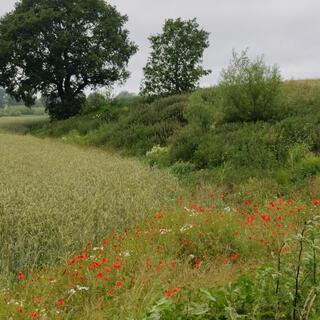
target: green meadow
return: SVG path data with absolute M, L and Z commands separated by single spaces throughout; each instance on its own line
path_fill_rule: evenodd
M 46 117 L 0 118 L 0 278 L 1 282 L 0 319 L 264 319 L 319 319 L 319 222 L 320 206 L 319 110 L 320 85 L 318 80 L 285 82 L 282 89 L 287 98 L 282 110 L 271 120 L 230 122 L 224 121 L 217 102 L 216 88 L 200 89 L 194 93 L 149 101 L 138 97 L 110 102 L 99 109 L 86 111 L 80 115 L 67 120 L 50 122 Z M 208 110 L 213 110 L 211 125 L 207 126 L 205 121 Z M 196 105 L 203 106 L 196 118 L 191 112 Z

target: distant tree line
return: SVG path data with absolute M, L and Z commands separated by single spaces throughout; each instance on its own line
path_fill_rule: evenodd
M 14 106 L 23 104 L 23 102 L 20 102 L 16 100 L 6 93 L 4 89 L 0 87 L 0 108 L 2 109 L 6 107 L 7 106 Z
M 18 101 L 13 97 L 7 94 L 4 88 L 0 87 L 0 109 L 4 109 L 7 106 L 19 106 L 24 105 L 24 101 Z M 40 99 L 36 99 L 32 107 L 40 107 L 44 106 L 44 102 L 45 103 L 42 98 L 38 98 Z

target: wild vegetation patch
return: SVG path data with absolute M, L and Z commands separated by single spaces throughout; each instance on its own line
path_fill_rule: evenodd
M 56 315 L 62 319 L 110 318 L 119 319 L 225 319 L 246 317 L 250 319 L 317 319 L 319 300 L 318 272 L 319 246 L 319 199 L 318 100 L 315 96 L 317 81 L 307 81 L 299 99 L 290 94 L 292 83 L 283 83 L 283 90 L 289 95 L 282 115 L 269 121 L 225 121 L 219 87 L 202 89 L 191 94 L 158 99 L 132 98 L 124 101 L 111 99 L 92 113 L 84 110 L 82 115 L 63 121 L 38 124 L 22 119 L 19 125 L 2 118 L 3 131 L 7 130 L 29 132 L 42 138 L 49 137 L 59 138 L 68 144 L 42 139 L 5 134 L 0 135 L 1 147 L 4 152 L 0 185 L 1 190 L 2 230 L 1 234 L 3 243 L 1 264 L 2 281 L 5 285 L 0 306 L 1 313 L 7 317 L 49 319 Z M 123 154 L 138 156 L 142 163 L 120 157 L 114 150 L 120 150 Z M 87 146 L 104 147 L 107 152 Z M 180 178 L 180 185 L 172 174 Z M 81 144 L 81 148 L 69 144 Z

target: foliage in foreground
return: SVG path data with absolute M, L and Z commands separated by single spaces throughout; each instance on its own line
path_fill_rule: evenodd
M 223 194 L 216 194 L 208 190 L 207 206 L 187 202 L 180 198 L 177 202 L 181 207 L 175 210 L 162 210 L 150 215 L 137 225 L 112 231 L 99 242 L 88 242 L 86 248 L 67 259 L 64 264 L 49 269 L 35 270 L 17 274 L 18 284 L 4 290 L 0 305 L 2 314 L 24 320 L 27 315 L 39 319 L 50 319 L 57 316 L 61 319 L 102 319 L 106 317 L 114 319 L 197 319 L 289 319 L 315 319 L 319 314 L 319 230 L 319 201 L 315 196 L 310 205 L 300 206 L 290 199 L 286 201 L 279 199 L 263 206 L 247 201 L 235 208 L 225 207 Z M 217 275 L 216 270 L 230 271 L 249 260 L 266 264 L 255 276 L 247 272 L 224 289 L 210 289 L 210 283 Z

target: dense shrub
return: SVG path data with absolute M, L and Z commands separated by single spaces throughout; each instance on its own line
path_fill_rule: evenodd
M 279 70 L 276 66 L 268 67 L 264 62 L 262 57 L 257 57 L 254 61 L 250 61 L 247 55 L 247 50 L 238 55 L 234 50 L 232 59 L 228 68 L 223 70 L 221 74 L 221 80 L 218 87 L 221 97 L 221 105 L 224 112 L 224 117 L 225 121 L 252 121 L 277 119 L 280 111 L 283 105 L 283 93 L 281 89 L 282 84 Z
M 110 94 L 108 94 L 108 93 L 104 95 L 98 92 L 92 92 L 94 93 L 90 93 L 86 100 L 85 105 L 84 103 L 82 113 L 85 114 L 91 113 L 101 109 L 102 108 L 107 105 L 110 101 Z
M 316 152 L 320 152 L 320 124 L 319 124 L 312 130 L 311 134 L 312 144 L 312 150 Z
M 137 155 L 144 155 L 156 145 L 165 146 L 171 137 L 177 132 L 179 132 L 186 122 L 183 114 L 186 102 L 186 97 L 182 95 L 180 96 L 173 96 L 156 100 L 149 104 L 143 104 L 128 108 L 125 115 L 118 117 L 118 120 L 112 123 L 109 130 L 110 136 L 110 144 L 115 147 L 127 150 L 130 154 Z M 117 108 L 118 115 L 123 108 Z
M 147 162 L 148 162 L 150 166 L 154 166 L 155 165 L 158 167 L 165 167 L 169 166 L 168 147 L 160 147 L 160 145 L 155 145 L 151 150 L 146 153 Z
M 202 141 L 199 146 L 194 155 L 195 163 L 202 167 L 214 167 L 222 165 L 227 161 L 235 168 L 248 167 L 263 169 L 270 168 L 276 164 L 276 160 L 274 152 L 268 146 L 263 139 L 267 128 L 264 128 L 263 123 L 257 123 L 255 124 L 247 124 L 235 126 L 224 125 L 202 138 Z
M 306 105 L 310 105 L 319 104 L 320 92 L 320 85 L 319 80 L 313 79 L 308 80 L 292 80 L 283 82 L 283 89 L 285 94 L 288 98 L 288 103 L 291 109 L 292 108 L 300 107 Z
M 216 91 L 217 91 L 215 87 L 207 89 L 200 89 L 192 93 L 189 97 L 187 106 L 184 113 L 185 116 L 188 121 L 188 123 L 193 124 L 204 130 L 208 130 L 219 118 L 218 103 L 219 98 Z
M 310 178 L 320 173 L 320 158 L 318 157 L 311 156 L 309 157 L 304 159 L 294 167 L 292 171 L 292 175 L 291 179 L 293 183 L 294 183 L 300 182 L 308 178 Z
M 170 158 L 172 162 L 181 160 L 186 161 L 192 160 L 195 152 L 199 144 L 203 133 L 201 129 L 197 126 L 192 124 L 182 128 L 178 134 L 172 138 L 172 144 L 170 150 Z
M 133 96 L 121 97 L 116 97 L 112 99 L 111 104 L 111 105 L 119 107 L 125 107 L 123 106 L 132 107 L 136 107 L 140 105 L 149 103 L 153 102 L 155 98 L 145 97 L 139 96 L 135 96 L 131 95 Z
M 100 120 L 99 122 L 98 119 L 88 119 L 85 121 L 79 121 L 76 126 L 76 129 L 79 131 L 80 135 L 85 135 L 99 128 L 100 124 Z

